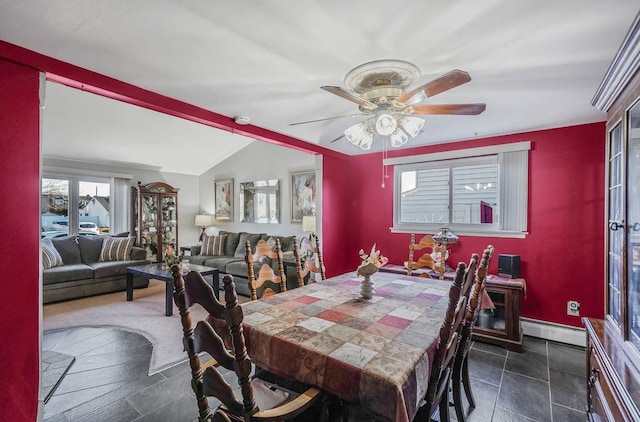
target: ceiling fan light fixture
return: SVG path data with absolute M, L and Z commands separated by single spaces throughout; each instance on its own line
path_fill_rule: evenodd
M 403 116 L 400 121 L 402 127 L 412 138 L 417 136 L 424 126 L 425 122 L 424 119 L 419 118 L 410 116 Z
M 389 136 L 397 130 L 398 123 L 395 117 L 387 113 L 382 113 L 377 116 L 375 124 L 376 132 L 380 135 L 385 136 Z
M 407 135 L 403 130 L 397 129 L 389 137 L 391 145 L 394 147 L 400 147 L 405 144 L 408 140 L 408 136 Z
M 362 122 L 357 124 L 346 129 L 344 133 L 348 141 L 364 150 L 370 150 L 373 142 L 373 135 L 367 123 L 366 122 Z

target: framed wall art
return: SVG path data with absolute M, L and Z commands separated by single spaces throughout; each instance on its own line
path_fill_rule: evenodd
M 233 207 L 234 200 L 233 193 L 233 179 L 226 179 L 214 181 L 214 191 L 215 213 L 215 220 L 222 221 L 233 221 L 233 214 L 234 216 Z
M 316 215 L 316 175 L 315 171 L 311 170 L 310 171 L 291 173 L 290 177 L 291 183 L 291 223 L 302 222 L 303 216 L 309 216 Z

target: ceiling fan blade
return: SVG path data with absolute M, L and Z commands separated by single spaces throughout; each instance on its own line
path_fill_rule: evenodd
M 354 95 L 337 86 L 322 86 L 321 89 L 348 100 L 353 102 L 359 105 L 364 109 L 373 110 L 377 108 L 377 105 L 367 100 Z
M 330 142 L 331 143 L 333 143 L 345 137 L 345 134 L 344 133 L 338 137 Z
M 360 117 L 363 115 L 361 114 L 354 114 L 350 115 L 345 115 L 332 117 L 313 120 L 299 122 L 291 123 L 288 125 L 292 126 L 305 124 L 319 122 L 349 117 L 353 118 L 356 117 Z
M 468 82 L 472 79 L 467 72 L 455 69 L 431 81 L 426 83 L 399 97 L 396 101 L 403 103 L 407 103 L 413 96 L 419 93 L 423 94 L 419 100 L 414 102 L 418 102 Z
M 427 114 L 450 115 L 477 115 L 486 110 L 486 104 L 482 103 L 476 103 L 474 104 L 453 104 L 431 105 L 420 105 L 406 108 L 405 112 L 409 114 Z

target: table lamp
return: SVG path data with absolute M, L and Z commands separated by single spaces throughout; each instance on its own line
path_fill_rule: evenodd
M 437 243 L 434 247 L 432 256 L 436 262 L 436 269 L 440 274 L 440 279 L 444 279 L 444 273 L 446 270 L 446 261 L 449 255 L 447 245 L 456 244 L 459 239 L 449 228 L 441 228 L 441 231 L 434 235 L 433 240 Z
M 195 226 L 203 228 L 199 238 L 199 242 L 202 242 L 203 237 L 205 233 L 206 228 L 214 224 L 214 215 L 199 214 L 195 216 Z
M 308 232 L 312 234 L 312 236 L 315 232 L 316 226 L 316 216 L 303 216 L 302 223 L 302 229 L 304 232 Z

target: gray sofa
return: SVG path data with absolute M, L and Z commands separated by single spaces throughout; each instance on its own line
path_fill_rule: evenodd
M 192 247 L 189 259 L 191 263 L 217 268 L 220 272 L 220 291 L 223 291 L 222 277 L 225 273 L 233 276 L 237 293 L 246 296 L 250 296 L 248 285 L 248 269 L 245 260 L 245 241 L 249 240 L 253 252 L 258 241 L 272 238 L 280 240 L 283 259 L 286 263 L 285 270 L 287 277 L 287 288 L 292 289 L 298 286 L 295 264 L 293 241 L 296 236 L 276 236 L 263 233 L 249 233 L 243 232 L 239 233 L 220 231 L 218 235 L 226 235 L 226 241 L 224 247 L 224 255 L 214 256 L 200 254 L 200 246 Z M 258 273 L 262 264 L 257 262 L 254 265 L 254 273 Z M 276 270 L 275 263 L 267 262 Z
M 146 252 L 143 248 L 133 247 L 130 256 L 130 260 L 122 261 L 111 261 L 99 262 L 104 236 L 66 236 L 50 240 L 62 258 L 64 265 L 50 268 L 43 270 L 43 303 L 48 303 L 95 295 L 126 290 L 126 282 L 127 266 L 142 265 L 151 263 L 146 258 Z M 148 280 L 141 277 L 134 277 L 134 288 L 143 288 L 148 286 Z

